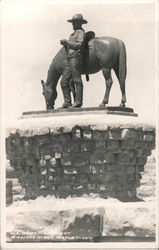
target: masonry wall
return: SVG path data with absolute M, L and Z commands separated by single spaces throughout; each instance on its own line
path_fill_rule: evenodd
M 136 188 L 140 186 L 141 172 L 143 172 L 148 156 L 151 155 L 151 150 L 155 148 L 155 129 L 152 127 L 136 125 L 122 125 L 106 125 L 104 126 L 75 126 L 66 131 L 64 127 L 24 130 L 18 130 L 10 131 L 9 135 L 6 139 L 6 147 L 7 159 L 9 160 L 15 176 L 17 177 L 21 187 L 23 199 L 35 198 L 41 195 L 55 195 L 56 197 L 79 196 L 93 193 L 105 198 L 110 197 L 114 197 L 123 201 L 136 200 Z

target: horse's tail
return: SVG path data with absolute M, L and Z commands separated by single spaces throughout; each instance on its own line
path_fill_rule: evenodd
M 127 70 L 127 59 L 126 50 L 124 42 L 120 41 L 119 44 L 119 77 L 120 79 L 124 79 L 126 78 Z
M 89 81 L 89 76 L 90 75 L 86 74 L 86 81 Z

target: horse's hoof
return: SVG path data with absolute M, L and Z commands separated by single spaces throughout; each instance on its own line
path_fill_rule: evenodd
M 98 106 L 101 107 L 105 107 L 107 106 L 103 103 L 102 103 Z
M 51 108 L 47 109 L 47 111 L 53 111 L 54 109 L 55 108 Z
M 121 103 L 120 106 L 120 107 L 125 108 L 126 107 L 125 103 Z

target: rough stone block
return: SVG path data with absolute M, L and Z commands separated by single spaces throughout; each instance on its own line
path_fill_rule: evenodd
M 64 166 L 71 166 L 72 164 L 72 157 L 66 157 L 68 158 L 64 158 L 61 160 L 61 164 Z
M 115 158 L 114 155 L 108 152 L 103 151 L 99 150 L 95 150 L 97 151 L 94 151 L 90 158 L 91 164 L 96 164 L 107 163 L 111 163 L 115 162 Z
M 106 150 L 106 145 L 107 147 L 106 141 L 96 141 L 95 144 L 95 150 Z
M 133 140 L 138 139 L 138 140 L 142 139 L 142 131 L 137 131 L 130 129 L 123 129 L 122 132 L 121 136 L 122 140 L 133 139 Z
M 16 173 L 13 167 L 10 166 L 6 168 L 6 178 L 10 178 L 10 179 L 14 178 L 18 178 L 17 177 Z
M 31 129 L 26 130 L 20 129 L 19 128 L 19 133 L 20 137 L 32 137 L 33 135 L 33 130 Z
M 111 182 L 114 183 L 116 178 L 116 175 L 115 174 L 110 172 L 106 172 L 106 173 L 103 177 L 104 182 L 109 183 L 107 182 Z M 122 173 L 122 177 L 123 179 L 123 175 Z
M 94 130 L 92 132 L 93 135 L 92 136 L 93 140 L 98 141 L 106 141 L 104 140 L 108 139 L 108 131 L 104 131 Z
M 64 169 L 64 174 L 71 175 L 77 175 L 78 174 L 77 170 L 72 168 L 73 169 Z
M 73 128 L 72 129 L 72 139 L 82 139 L 82 132 L 80 127 L 76 126 Z
M 75 175 L 70 175 L 70 183 L 69 184 L 75 185 L 79 184 L 78 174 L 73 174 Z
M 100 222 L 101 224 L 101 219 L 100 214 L 98 209 L 92 207 L 91 212 L 87 209 L 81 210 L 79 210 L 75 212 L 71 210 L 69 212 L 69 210 L 61 212 L 62 225 L 63 229 L 62 228 L 63 233 L 67 234 L 68 232 L 69 236 L 74 236 L 90 238 L 99 236 L 101 234 L 100 229 L 101 227 Z
M 134 168 L 136 173 L 140 173 L 141 172 L 140 169 L 140 165 L 134 165 Z
M 136 164 L 137 160 L 137 157 L 133 156 L 135 157 L 131 157 L 130 162 L 130 164 L 134 164 L 132 165 Z
M 48 179 L 49 182 L 53 182 L 54 181 L 54 177 L 53 176 L 49 176 Z
M 44 158 L 47 162 L 51 160 L 51 155 L 50 154 L 46 154 L 45 153 Z
M 21 188 L 23 187 L 19 185 L 20 186 L 16 186 L 12 188 L 12 194 L 15 195 L 13 194 L 18 195 L 25 195 L 25 189 Z
M 137 157 L 137 162 L 135 162 L 139 165 L 145 165 L 147 161 L 147 157 L 139 157 L 138 159 Z
M 90 161 L 90 154 L 86 152 L 87 153 L 80 153 L 82 154 L 75 156 L 77 155 L 73 155 L 73 163 L 72 164 L 77 167 L 88 165 L 89 165 Z
M 7 182 L 10 182 L 11 180 L 12 186 L 19 186 L 20 184 L 20 183 L 18 178 L 14 178 L 12 179 L 7 179 Z
M 72 187 L 74 191 L 75 190 L 83 190 L 84 186 L 82 185 L 77 185 Z
M 96 188 L 96 184 L 88 184 L 88 190 L 91 191 L 95 190 Z
M 142 130 L 145 132 L 155 132 L 155 127 L 151 125 L 143 125 Z
M 45 144 L 45 145 L 39 147 L 39 152 L 40 156 L 51 155 L 52 155 L 52 153 L 51 146 L 49 144 Z
M 61 153 L 57 152 L 55 152 L 55 158 L 57 163 L 57 160 L 61 159 Z
M 110 164 L 106 163 L 105 166 L 105 171 L 108 172 L 106 171 L 110 172 L 108 171 L 114 171 L 115 167 L 113 163 L 112 165 L 110 162 Z
M 109 139 L 118 140 L 122 139 L 121 138 L 121 130 L 119 129 L 109 129 L 108 136 Z
M 78 154 L 80 151 L 80 144 L 75 144 L 73 147 L 74 152 L 73 150 L 74 155 L 75 154 Z
M 82 166 L 78 167 L 77 171 L 78 169 L 78 173 L 85 174 L 90 174 L 91 172 L 91 166 L 89 165 L 85 165 L 87 166 Z
M 32 136 L 39 135 L 44 135 L 49 134 L 50 130 L 49 127 L 44 127 L 42 128 L 41 128 L 37 129 L 39 128 L 33 129 L 32 134 Z
M 95 175 L 93 174 L 98 174 L 99 170 L 98 165 L 92 165 L 94 166 L 90 166 L 91 175 L 92 174 Z
M 137 140 L 136 143 L 136 148 L 139 149 L 143 148 L 144 144 L 144 141 L 142 140 Z
M 24 195 L 21 195 L 17 194 L 19 195 L 14 195 L 13 198 L 13 202 L 19 201 L 24 199 Z
M 64 133 L 64 127 L 58 126 L 50 126 L 50 133 L 53 133 L 51 134 L 56 135 Z
M 149 149 L 153 150 L 155 147 L 155 141 L 144 141 L 143 146 L 145 149 Z
M 119 164 L 126 164 L 126 165 L 130 163 L 131 158 L 129 154 L 119 153 L 121 154 L 116 154 L 116 163 Z
M 147 156 L 146 157 L 151 155 L 151 149 L 144 149 L 142 155 L 143 157 Z
M 85 142 L 84 142 L 80 144 L 80 151 L 83 152 L 90 152 L 92 147 L 91 143 Z
M 67 158 L 72 156 L 72 153 L 68 152 L 64 152 L 64 150 L 61 157 L 63 158 Z
M 131 138 L 120 141 L 120 145 L 121 149 L 135 149 L 136 147 L 136 140 L 134 138 L 130 139 Z
M 135 165 L 139 167 L 139 172 L 143 172 L 144 170 L 144 164 L 137 164 L 139 165 Z
M 137 172 L 136 171 L 135 166 L 133 165 L 128 165 L 126 166 L 125 167 L 125 171 L 129 174 Z
M 50 167 L 57 167 L 57 162 L 55 157 L 52 157 L 50 160 Z
M 144 141 L 154 141 L 155 140 L 155 136 L 152 134 L 145 134 L 143 138 Z
M 100 185 L 99 188 L 100 191 L 105 191 L 106 189 L 106 185 Z
M 51 141 L 51 137 L 48 133 L 48 135 L 42 135 L 36 136 L 36 144 L 40 145 L 47 144 Z
M 139 187 L 140 185 L 141 174 L 137 173 L 136 172 L 135 179 L 135 183 L 136 187 Z
M 119 141 L 117 140 L 108 140 L 107 143 L 107 149 L 111 150 L 112 149 L 118 149 L 119 147 Z
M 141 157 L 143 152 L 143 149 L 141 148 L 137 148 L 136 151 L 136 155 L 137 157 Z
M 74 147 L 73 143 L 70 143 L 68 142 L 64 144 L 63 149 L 64 154 L 65 152 L 68 153 L 72 153 L 74 151 Z
M 6 204 L 9 205 L 11 204 L 13 200 L 12 185 L 12 181 L 10 180 L 11 181 L 7 181 L 6 184 Z
M 37 159 L 41 158 L 40 157 L 40 150 L 38 146 L 37 145 L 33 145 L 32 148 L 32 152 L 36 158 Z
M 58 186 L 58 190 L 66 191 L 70 191 L 71 190 L 71 186 L 69 185 L 65 185 L 61 186 Z
M 88 182 L 87 175 L 85 174 L 80 174 L 79 176 L 79 180 L 81 184 L 83 184 Z
M 56 154 L 54 153 L 62 153 L 63 151 L 63 147 L 62 143 L 58 142 L 57 144 L 57 142 L 53 144 L 52 145 L 51 149 L 52 153 Z
M 72 139 L 72 134 L 70 133 L 65 133 L 63 134 L 58 134 L 55 139 L 56 140 L 64 142 L 69 141 Z M 52 137 L 53 139 L 53 134 Z
M 92 138 L 92 131 L 90 130 L 83 130 L 83 139 L 87 140 L 91 140 Z

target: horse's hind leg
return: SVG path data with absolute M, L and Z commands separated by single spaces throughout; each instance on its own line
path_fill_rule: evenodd
M 106 105 L 104 104 L 108 104 L 109 100 L 109 97 L 112 84 L 113 83 L 111 75 L 111 69 L 105 68 L 103 68 L 102 71 L 103 74 L 105 79 L 106 88 L 104 98 L 101 104 L 100 105 L 101 107 Z
M 122 95 L 120 106 L 123 107 L 125 107 L 126 99 L 125 83 L 126 76 L 121 76 L 119 73 L 119 68 L 114 68 L 114 70 L 119 82 Z

